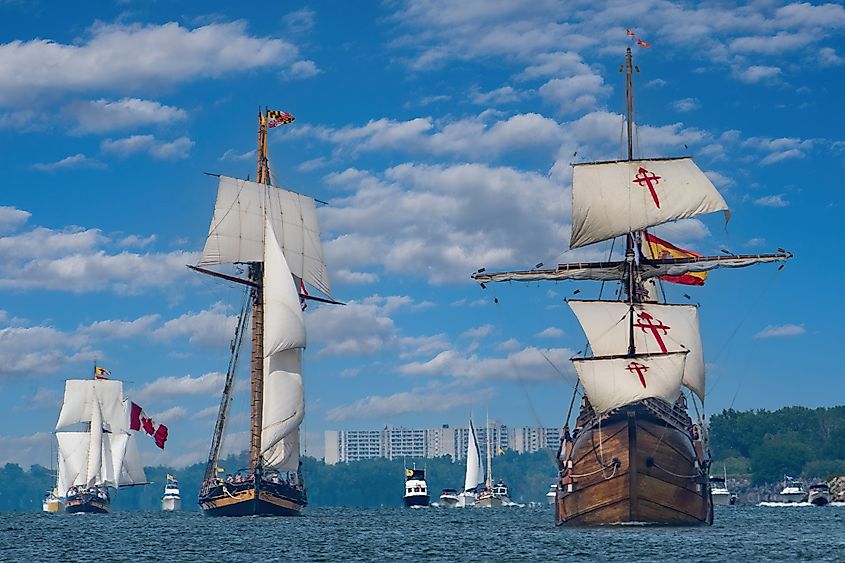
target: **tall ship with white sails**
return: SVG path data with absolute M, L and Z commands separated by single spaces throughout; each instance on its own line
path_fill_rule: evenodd
M 268 129 L 293 122 L 293 116 L 286 112 L 267 110 L 259 112 L 258 167 L 256 182 L 220 175 L 216 204 L 202 255 L 194 270 L 240 284 L 246 289 L 239 319 L 199 500 L 205 514 L 215 516 L 262 515 L 299 515 L 307 503 L 306 491 L 300 468 L 300 428 L 304 415 L 304 395 L 302 375 L 302 353 L 306 345 L 303 299 L 333 303 L 321 242 L 314 198 L 272 185 L 267 148 Z M 218 464 L 241 348 L 247 332 L 251 332 L 250 371 L 251 376 L 249 466 L 232 478 L 221 478 Z M 232 264 L 246 266 L 246 278 L 207 268 Z M 323 298 L 307 294 L 306 285 L 328 296 Z
M 705 375 L 697 306 L 657 303 L 654 280 L 696 276 L 715 268 L 733 268 L 786 260 L 792 255 L 778 248 L 777 254 L 702 256 L 670 246 L 647 231 L 656 225 L 703 214 L 729 210 L 723 198 L 691 158 L 633 159 L 633 66 L 630 47 L 626 54 L 628 156 L 627 160 L 574 164 L 571 249 L 624 236 L 624 258 L 613 254 L 604 262 L 558 264 L 556 268 L 491 273 L 482 268 L 471 277 L 479 282 L 589 280 L 620 283 L 619 300 L 568 301 L 587 337 L 592 356 L 572 358 L 578 377 L 570 408 L 582 388 L 583 396 L 574 430 L 570 435 L 568 412 L 557 460 L 560 474 L 555 501 L 556 525 L 586 525 L 633 522 L 687 525 L 712 523 L 713 514 L 709 481 L 710 460 L 706 430 L 700 415 L 694 423 L 687 408 L 686 388 L 697 413 L 704 409 Z
M 94 513 L 106 513 L 110 511 L 111 489 L 147 484 L 146 479 L 134 435 L 131 431 L 130 412 L 131 403 L 124 399 L 122 381 L 90 378 L 90 380 L 66 380 L 64 398 L 55 433 L 58 445 L 58 461 L 57 482 L 55 496 L 62 497 L 65 511 L 69 513 L 85 512 Z

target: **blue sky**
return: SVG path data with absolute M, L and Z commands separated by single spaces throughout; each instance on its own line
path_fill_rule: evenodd
M 50 464 L 50 441 L 65 378 L 89 377 L 95 359 L 125 383 L 127 394 L 172 430 L 166 451 L 144 443 L 145 463 L 189 464 L 206 456 L 240 293 L 236 287 L 189 272 L 204 242 L 214 204 L 215 181 L 203 172 L 255 177 L 256 108 L 264 106 L 293 112 L 296 123 L 270 131 L 270 158 L 279 183 L 330 203 L 319 210 L 334 293 L 347 307 L 310 305 L 306 312 L 309 342 L 305 363 L 307 452 L 322 456 L 322 430 L 463 424 L 471 411 L 514 425 L 561 426 L 575 376 L 568 360 L 586 341 L 563 298 L 597 296 L 597 283 L 498 285 L 482 290 L 468 279 L 476 268 L 507 269 L 606 256 L 606 244 L 568 251 L 572 162 L 625 157 L 623 63 L 629 26 L 652 47 L 635 49 L 637 154 L 642 157 L 691 155 L 724 195 L 734 214 L 726 230 L 720 214 L 665 226 L 657 234 L 700 253 L 755 253 L 787 248 L 797 256 L 780 272 L 774 265 L 711 273 L 704 288 L 668 287 L 672 300 L 700 302 L 709 387 L 706 410 L 840 405 L 845 390 L 831 353 L 838 345 L 842 267 L 833 260 L 843 205 L 843 87 L 845 10 L 838 4 L 767 2 L 697 4 L 654 0 L 608 2 L 391 0 L 380 3 L 113 2 L 78 8 L 46 1 L 1 2 L 0 73 L 0 387 L 0 462 Z M 247 428 L 244 404 L 237 401 L 231 429 L 242 434 Z

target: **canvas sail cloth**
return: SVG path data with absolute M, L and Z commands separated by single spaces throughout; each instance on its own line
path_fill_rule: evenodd
M 724 210 L 728 218 L 727 204 L 710 181 L 689 157 L 673 159 L 652 159 L 576 164 L 573 168 L 573 199 L 571 248 L 576 248 L 671 221 Z
M 474 427 L 471 420 L 470 421 L 468 436 L 466 462 L 466 471 L 465 476 L 464 491 L 469 491 L 474 489 L 484 481 L 483 469 L 481 459 L 480 451 Z
M 703 403 L 705 396 L 705 372 L 697 308 L 693 305 L 666 305 L 654 303 L 634 303 L 634 345 L 636 353 L 660 353 L 688 351 L 683 372 L 683 384 L 697 394 Z M 624 353 L 628 350 L 630 304 L 622 302 L 596 301 L 578 301 L 572 300 L 568 302 L 586 335 L 594 356 L 610 356 Z
M 284 254 L 275 235 L 273 222 L 267 220 L 265 224 L 265 238 L 267 242 L 263 258 L 264 266 L 264 372 L 261 447 L 265 467 L 295 472 L 299 463 L 299 428 L 304 416 L 304 396 L 301 372 L 301 353 L 306 344 L 305 325 L 298 290 Z
M 265 217 L 269 220 L 291 272 L 326 295 L 332 296 L 322 249 L 314 199 L 290 191 L 245 180 L 220 176 L 216 204 L 206 243 L 198 266 L 228 263 L 260 262 L 264 260 Z
M 128 417 L 126 402 L 122 400 L 122 383 L 114 380 L 68 380 L 66 384 L 65 399 L 56 430 L 61 430 L 79 423 L 85 423 L 91 427 L 87 431 L 56 431 L 58 453 L 57 489 L 63 497 L 71 486 L 89 487 L 96 485 L 115 487 L 146 483 L 146 479 L 138 453 L 127 427 Z
M 572 360 L 580 381 L 591 404 L 597 412 L 602 413 L 647 398 L 660 398 L 672 404 L 678 398 L 683 377 L 685 352 L 663 354 L 639 354 L 632 356 L 619 356 L 607 358 L 576 358 Z

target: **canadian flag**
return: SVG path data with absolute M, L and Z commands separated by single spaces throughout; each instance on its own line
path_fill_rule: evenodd
M 130 429 L 138 431 L 142 430 L 153 437 L 157 446 L 163 450 L 168 436 L 168 428 L 162 424 L 156 425 L 152 419 L 148 417 L 140 406 L 131 401 L 130 425 Z

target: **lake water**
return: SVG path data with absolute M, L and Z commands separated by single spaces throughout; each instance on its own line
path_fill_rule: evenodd
M 678 528 L 630 525 L 583 529 L 554 527 L 551 506 L 488 510 L 315 508 L 298 518 L 208 518 L 197 512 L 116 512 L 109 515 L 22 513 L 0 513 L 0 561 L 213 561 L 503 561 L 507 560 L 552 561 L 845 561 L 845 506 L 716 506 L 715 523 L 712 527 Z

